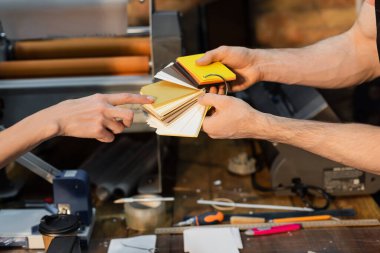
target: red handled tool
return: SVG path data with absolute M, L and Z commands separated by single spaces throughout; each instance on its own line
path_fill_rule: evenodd
M 268 235 L 281 233 L 285 233 L 287 232 L 300 230 L 302 227 L 302 225 L 300 224 L 285 224 L 287 225 L 273 226 L 266 227 L 254 228 L 250 229 L 246 231 L 245 232 L 246 235 L 260 236 L 261 235 Z
M 216 211 L 210 211 L 212 212 L 208 212 L 198 215 L 194 216 L 184 221 L 178 223 L 173 226 L 194 226 L 207 225 L 211 225 L 221 223 L 224 219 L 224 215 L 222 212 Z

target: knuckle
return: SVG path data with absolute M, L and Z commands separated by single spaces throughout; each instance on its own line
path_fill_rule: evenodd
M 99 113 L 103 113 L 105 112 L 107 108 L 106 104 L 103 104 L 105 103 L 99 101 L 99 103 L 98 101 L 95 105 L 95 110 Z
M 93 95 L 94 99 L 99 100 L 103 100 L 104 99 L 104 95 L 100 93 L 97 93 Z
M 131 110 L 127 110 L 125 113 L 125 115 L 124 120 L 131 121 L 133 119 L 134 115 L 133 111 Z
M 225 45 L 220 46 L 218 47 L 218 51 L 223 52 L 221 53 L 226 53 L 228 51 L 229 47 Z
M 135 96 L 135 94 L 127 93 L 123 93 L 124 98 L 129 99 L 127 98 L 131 98 Z
M 97 128 L 103 129 L 103 127 L 104 121 L 102 117 L 97 117 L 94 121 L 95 125 L 96 123 Z
M 99 125 L 95 127 L 94 130 L 95 135 L 102 137 L 104 136 L 104 128 L 101 126 Z

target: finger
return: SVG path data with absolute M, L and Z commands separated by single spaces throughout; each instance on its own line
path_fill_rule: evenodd
M 218 93 L 220 95 L 225 95 L 225 90 L 224 86 L 219 86 Z
M 114 134 L 113 134 L 109 131 L 105 129 L 102 129 L 100 133 L 98 138 L 96 139 L 99 141 L 109 143 L 113 141 L 115 137 Z
M 198 98 L 198 101 L 200 104 L 208 106 L 208 105 L 213 106 L 216 108 L 218 108 L 222 107 L 225 103 L 225 98 L 227 98 L 227 96 L 223 96 L 215 94 L 208 93 Z
M 210 117 L 206 117 L 203 122 L 202 126 L 202 130 L 209 135 L 210 135 L 210 131 L 209 126 L 210 125 L 212 120 L 212 116 L 208 116 Z
M 218 91 L 216 87 L 215 86 L 212 86 L 211 88 L 210 86 L 209 93 L 217 94 Z
M 133 122 L 134 113 L 132 111 L 131 113 L 131 117 L 129 118 L 124 118 L 122 121 L 124 125 L 125 126 L 129 128 L 130 128 Z
M 113 105 L 132 104 L 149 104 L 154 102 L 155 98 L 151 96 L 141 95 L 137 94 L 125 93 L 121 93 L 117 94 L 108 94 L 104 95 L 107 101 L 108 102 Z
M 125 125 L 122 123 L 115 120 L 106 120 L 104 123 L 105 127 L 115 134 L 119 134 L 123 132 L 125 128 Z
M 105 116 L 110 119 L 116 119 L 119 121 L 121 120 L 124 124 L 125 126 L 130 127 L 130 125 L 133 119 L 134 114 L 133 111 L 125 108 L 120 107 L 116 107 L 110 106 L 105 112 Z
M 196 63 L 199 65 L 207 65 L 212 63 L 213 62 L 223 61 L 223 60 L 225 57 L 227 50 L 228 50 L 226 46 L 221 46 L 217 48 L 212 50 L 205 53 L 204 56 L 197 60 Z

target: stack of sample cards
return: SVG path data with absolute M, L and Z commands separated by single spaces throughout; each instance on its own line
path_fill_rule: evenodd
M 197 100 L 200 95 L 204 94 L 204 91 L 193 87 L 188 87 L 165 81 L 161 81 L 144 87 L 141 90 L 141 94 L 153 96 L 157 99 L 153 104 L 149 104 L 143 106 L 149 115 L 147 121 L 148 125 L 157 129 L 156 133 L 160 135 L 190 137 L 197 137 L 201 128 L 206 112 L 206 107 L 197 103 Z
M 140 94 L 154 96 L 156 99 L 153 104 L 143 105 L 144 109 L 148 112 L 148 117 L 147 122 L 149 126 L 157 129 L 156 132 L 159 135 L 188 137 L 197 137 L 199 133 L 208 108 L 198 103 L 198 98 L 205 93 L 204 87 L 212 85 L 225 85 L 226 80 L 232 80 L 236 79 L 236 75 L 225 66 L 218 62 L 205 66 L 200 66 L 196 65 L 195 61 L 203 55 L 197 55 L 178 57 L 176 63 L 171 63 L 154 76 L 161 81 L 145 86 L 140 90 Z M 226 79 L 220 77 L 226 75 Z

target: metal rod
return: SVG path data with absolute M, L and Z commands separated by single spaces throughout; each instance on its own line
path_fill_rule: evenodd
M 53 179 L 57 176 L 61 174 L 62 172 L 48 163 L 38 157 L 32 153 L 31 152 L 27 152 L 21 156 L 16 159 L 17 162 L 28 169 L 34 173 L 38 175 L 50 183 L 53 183 Z M 0 131 L 6 129 L 2 126 L 0 126 Z
M 142 199 L 136 198 L 123 198 L 115 200 L 114 203 L 125 203 L 140 202 L 144 202 L 161 201 L 174 201 L 174 197 L 163 197 L 161 198 L 144 198 L 146 199 L 140 198 Z
M 270 205 L 256 204 L 252 204 L 236 203 L 232 202 L 232 203 L 220 201 L 198 200 L 197 203 L 200 204 L 209 205 L 226 206 L 233 207 L 248 208 L 265 209 L 284 210 L 291 210 L 304 211 L 311 212 L 309 211 L 314 211 L 314 209 L 305 207 L 282 206 L 276 205 Z

